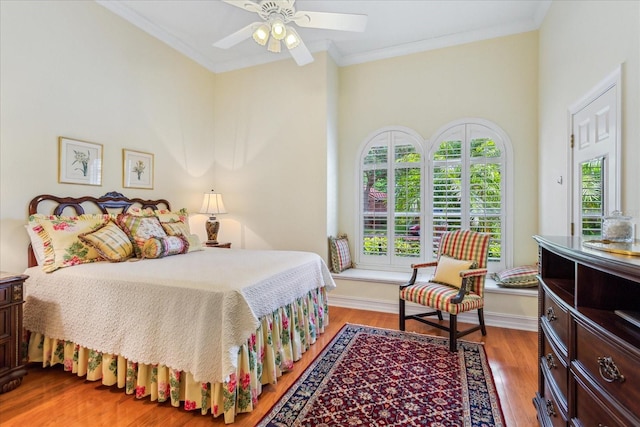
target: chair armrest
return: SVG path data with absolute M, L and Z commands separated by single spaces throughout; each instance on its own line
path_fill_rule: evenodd
M 469 279 L 473 277 L 483 276 L 487 274 L 488 270 L 485 268 L 481 268 L 477 269 L 472 269 L 464 270 L 459 273 L 462 278 L 462 284 L 458 293 L 455 297 L 451 299 L 451 303 L 457 304 L 461 302 L 464 298 L 468 291 L 468 287 Z
M 437 265 L 437 261 L 433 261 L 425 263 L 413 264 L 412 263 L 411 268 L 415 269 L 428 267 L 432 267 Z
M 437 265 L 437 261 L 433 261 L 425 263 L 413 264 L 412 263 L 411 267 L 413 270 L 412 276 L 408 282 L 400 285 L 400 289 L 402 289 L 408 286 L 415 284 L 416 278 L 417 280 L 418 269 L 423 268 L 436 266 Z
M 488 270 L 485 268 L 478 268 L 476 269 L 472 269 L 464 270 L 460 272 L 460 276 L 464 279 L 464 278 L 482 276 L 487 274 Z

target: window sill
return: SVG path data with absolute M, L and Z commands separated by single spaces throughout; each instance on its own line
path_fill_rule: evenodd
M 339 273 L 332 273 L 333 279 L 368 282 L 383 283 L 397 286 L 407 282 L 411 276 L 411 272 L 397 272 L 351 268 Z M 485 280 L 485 292 L 527 296 L 538 296 L 538 291 L 537 287 L 529 288 L 506 288 L 498 286 L 496 282 L 488 276 Z M 433 268 L 426 268 L 423 273 L 418 274 L 418 281 L 426 281 L 433 276 Z

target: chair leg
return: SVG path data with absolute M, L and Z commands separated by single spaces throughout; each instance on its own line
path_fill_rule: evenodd
M 479 325 L 480 323 L 481 331 L 483 336 L 486 336 L 486 329 L 485 325 L 483 312 L 483 308 L 479 308 L 478 311 Z
M 441 321 L 443 320 L 443 316 L 441 311 L 439 310 L 437 310 L 437 315 L 439 320 Z
M 404 332 L 405 328 L 405 300 L 401 299 L 399 299 L 399 330 Z
M 450 313 L 449 318 L 449 324 L 450 346 L 450 351 L 453 352 L 457 352 L 457 316 Z

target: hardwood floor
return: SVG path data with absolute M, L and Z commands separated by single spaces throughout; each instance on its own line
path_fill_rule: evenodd
M 213 418 L 209 415 L 203 416 L 197 411 L 189 412 L 171 407 L 168 403 L 160 404 L 146 400 L 138 400 L 120 389 L 102 386 L 97 382 L 91 382 L 62 371 L 61 367 L 43 369 L 37 366 L 31 366 L 21 385 L 13 391 L 0 395 L 0 423 L 3 427 L 14 426 L 128 426 L 224 426 L 222 418 Z M 487 336 L 483 337 L 478 331 L 463 338 L 469 341 L 483 341 L 498 391 L 507 426 L 530 427 L 538 425 L 532 400 L 537 387 L 537 333 L 487 326 Z M 285 374 L 279 379 L 277 387 L 267 385 L 259 399 L 258 408 L 251 413 L 238 415 L 234 426 L 253 426 L 261 419 L 346 322 L 390 329 L 398 329 L 397 315 L 385 313 L 330 307 L 330 324 L 327 330 L 295 366 L 293 371 Z M 444 335 L 443 331 L 410 320 L 407 324 L 407 330 L 434 335 Z

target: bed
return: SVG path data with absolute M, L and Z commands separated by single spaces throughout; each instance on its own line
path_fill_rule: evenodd
M 25 290 L 24 325 L 28 338 L 28 361 L 41 363 L 45 367 L 62 364 L 65 370 L 109 386 L 116 386 L 138 398 L 161 402 L 171 401 L 171 405 L 223 417 L 226 423 L 234 422 L 236 414 L 253 410 L 264 385 L 273 383 L 297 361 L 328 325 L 327 292 L 336 286 L 321 256 L 306 252 L 206 248 L 185 231 L 185 216 L 171 211 L 169 201 L 128 198 L 119 193 L 108 193 L 100 198 L 88 197 L 75 198 L 41 195 L 30 201 L 28 230 L 31 238 Z M 90 240 L 115 224 L 125 230 L 133 247 L 143 251 L 113 261 L 112 254 Z M 124 224 L 126 220 L 161 224 L 168 237 L 146 236 L 146 231 L 134 236 Z M 60 252 L 61 243 L 74 238 L 67 224 L 78 225 L 77 240 Z M 82 231 L 83 221 L 88 218 L 98 219 L 101 224 Z M 164 241 L 176 241 L 181 251 L 171 253 L 170 244 L 160 245 Z M 158 257 L 150 256 L 147 247 L 154 242 L 153 250 L 162 247 Z M 98 258 L 87 255 L 94 248 Z M 63 238 L 56 240 L 57 232 L 64 232 Z M 143 246 L 139 240 L 141 235 L 146 238 Z

